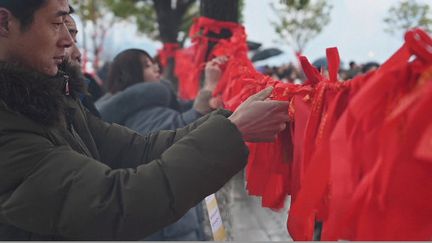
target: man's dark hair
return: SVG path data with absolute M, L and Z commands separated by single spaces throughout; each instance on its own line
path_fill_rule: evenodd
M 107 81 L 107 85 L 108 91 L 114 94 L 123 90 L 130 86 L 142 82 L 149 80 L 144 80 L 143 69 L 145 64 L 142 59 L 143 56 L 154 62 L 149 54 L 143 50 L 137 49 L 129 49 L 122 52 L 116 56 L 110 66 L 110 69 Z
M 21 25 L 21 30 L 26 30 L 32 23 L 34 19 L 34 14 L 37 10 L 41 8 L 46 4 L 47 0 L 0 0 L 0 7 L 6 8 L 7 9 L 20 21 Z

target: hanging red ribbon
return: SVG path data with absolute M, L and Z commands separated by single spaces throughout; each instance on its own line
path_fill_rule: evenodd
M 308 80 L 304 85 L 286 84 L 257 72 L 247 55 L 246 34 L 244 28 L 234 23 L 229 24 L 205 18 L 197 19 L 190 33 L 194 44 L 191 48 L 183 51 L 185 63 L 181 66 L 184 76 L 183 87 L 197 92 L 208 44 L 212 40 L 204 36 L 210 32 L 218 33 L 225 28 L 231 30 L 232 37 L 218 41 L 209 58 L 223 55 L 230 57 L 214 95 L 222 98 L 225 108 L 233 111 L 248 97 L 269 86 L 275 87 L 271 99 L 289 101 L 291 105 L 288 111 L 292 120 L 291 124 L 273 143 L 249 144 L 250 155 L 246 173 L 248 191 L 252 195 L 262 196 L 262 206 L 278 209 L 282 208 L 288 193 L 292 196 L 288 226 L 291 236 L 296 240 L 312 240 L 315 220 L 324 222 L 322 236 L 323 240 L 418 239 L 430 239 L 432 230 L 430 220 L 432 193 L 432 184 L 429 177 L 431 165 L 428 140 L 417 135 L 423 133 L 430 134 L 431 116 L 425 116 L 431 104 L 432 80 L 426 75 L 432 63 L 432 42 L 428 35 L 417 29 L 407 33 L 406 42 L 400 50 L 376 71 L 344 83 L 337 82 L 340 59 L 336 48 L 327 48 L 328 77 L 312 66 L 306 57 L 298 57 Z M 424 89 L 412 89 L 415 83 L 422 83 Z M 415 61 L 409 61 L 412 54 L 417 57 Z M 410 196 L 404 200 L 404 193 Z M 403 193 L 398 188 L 406 188 Z M 423 74 L 424 83 L 419 77 Z
M 220 21 L 204 17 L 201 17 L 194 20 L 194 24 L 190 28 L 189 36 L 192 41 L 192 46 L 188 48 L 181 50 L 177 56 L 176 63 L 180 62 L 181 63 L 180 67 L 176 67 L 175 73 L 179 80 L 179 96 L 184 99 L 194 99 L 196 96 L 200 88 L 200 84 L 201 74 L 205 66 L 209 42 L 217 42 L 224 41 L 221 39 L 208 38 L 210 31 L 219 35 L 224 28 L 232 33 L 238 29 L 243 28 L 240 24 L 232 22 Z M 213 56 L 209 56 L 210 60 Z
M 419 137 L 432 121 L 426 114 L 431 104 L 431 79 L 421 83 L 421 75 L 432 66 L 432 52 L 424 52 L 431 41 L 414 37 L 424 35 L 413 29 L 406 34 L 406 43 L 385 63 L 368 77 L 369 81 L 361 89 L 348 106 L 334 130 L 331 139 L 331 152 L 343 151 L 332 159 L 331 173 L 332 183 L 328 218 L 324 223 L 323 240 L 423 240 L 430 239 L 432 230 L 428 222 L 432 208 L 424 203 L 432 199 L 430 176 L 425 172 L 431 169 L 425 162 L 416 158 L 414 152 L 418 145 Z M 418 57 L 411 61 L 412 54 Z
M 169 57 L 170 58 L 174 58 L 176 54 L 176 52 L 179 48 L 181 46 L 177 43 L 164 43 L 162 49 L 158 50 L 159 59 L 162 66 L 162 67 L 166 67 L 168 64 Z
M 218 34 L 220 34 L 224 28 L 232 32 L 234 30 L 237 28 L 241 27 L 241 25 L 237 23 L 233 22 L 225 21 L 221 21 L 205 17 L 200 17 L 195 19 L 194 18 L 194 23 L 190 29 L 189 36 L 192 38 L 198 35 L 199 34 L 202 36 L 206 36 L 211 32 Z
M 244 28 L 238 28 L 233 31 L 232 37 L 226 40 L 220 41 L 213 50 L 211 56 L 228 56 L 229 58 L 225 71 L 214 93 L 215 96 L 220 94 L 226 108 L 230 110 L 234 110 L 245 100 L 250 96 L 263 89 L 269 86 L 275 87 L 270 98 L 276 100 L 290 101 L 294 95 L 305 96 L 310 96 L 313 89 L 309 86 L 288 84 L 275 80 L 256 71 L 252 63 L 249 59 L 247 55 L 248 50 L 246 40 L 246 34 Z M 291 177 L 291 163 L 293 159 L 293 153 L 292 134 L 290 128 L 280 134 L 275 142 L 262 144 L 249 144 L 249 148 L 250 152 L 249 161 L 246 171 L 247 187 L 249 194 L 262 197 L 262 206 L 274 209 L 279 209 L 284 207 L 285 198 L 292 192 Z M 288 111 L 293 118 L 295 108 Z

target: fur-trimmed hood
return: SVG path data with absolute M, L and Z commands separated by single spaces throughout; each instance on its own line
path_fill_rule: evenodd
M 76 73 L 67 74 L 63 72 L 59 72 L 58 76 L 51 77 L 20 67 L 14 64 L 4 62 L 0 62 L 0 101 L 6 104 L 8 108 L 27 117 L 40 124 L 47 126 L 51 126 L 59 123 L 63 119 L 66 106 L 65 101 L 66 89 L 72 98 L 79 92 L 83 92 L 82 80 L 78 77 Z

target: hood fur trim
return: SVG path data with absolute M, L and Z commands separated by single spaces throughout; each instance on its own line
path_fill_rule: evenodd
M 60 123 L 64 116 L 65 104 L 65 92 L 69 77 L 60 71 L 56 77 L 51 77 L 31 71 L 10 63 L 0 62 L 0 99 L 12 110 L 23 115 L 40 124 L 47 126 L 51 126 Z M 73 85 L 69 85 L 72 96 L 79 90 Z

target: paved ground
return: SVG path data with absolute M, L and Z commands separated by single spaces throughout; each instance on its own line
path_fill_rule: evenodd
M 280 212 L 275 212 L 269 209 L 262 208 L 260 199 L 248 197 L 238 201 L 232 208 L 232 238 L 236 241 L 292 241 L 292 240 L 287 231 L 286 225 L 287 215 L 287 209 L 285 209 Z
M 285 208 L 279 212 L 277 212 L 261 207 L 261 200 L 257 197 L 248 196 L 244 188 L 243 174 L 238 174 L 221 190 L 216 195 L 219 205 L 224 225 L 228 235 L 228 241 L 292 241 L 292 239 L 289 235 L 286 228 L 287 214 L 289 206 L 289 201 Z

